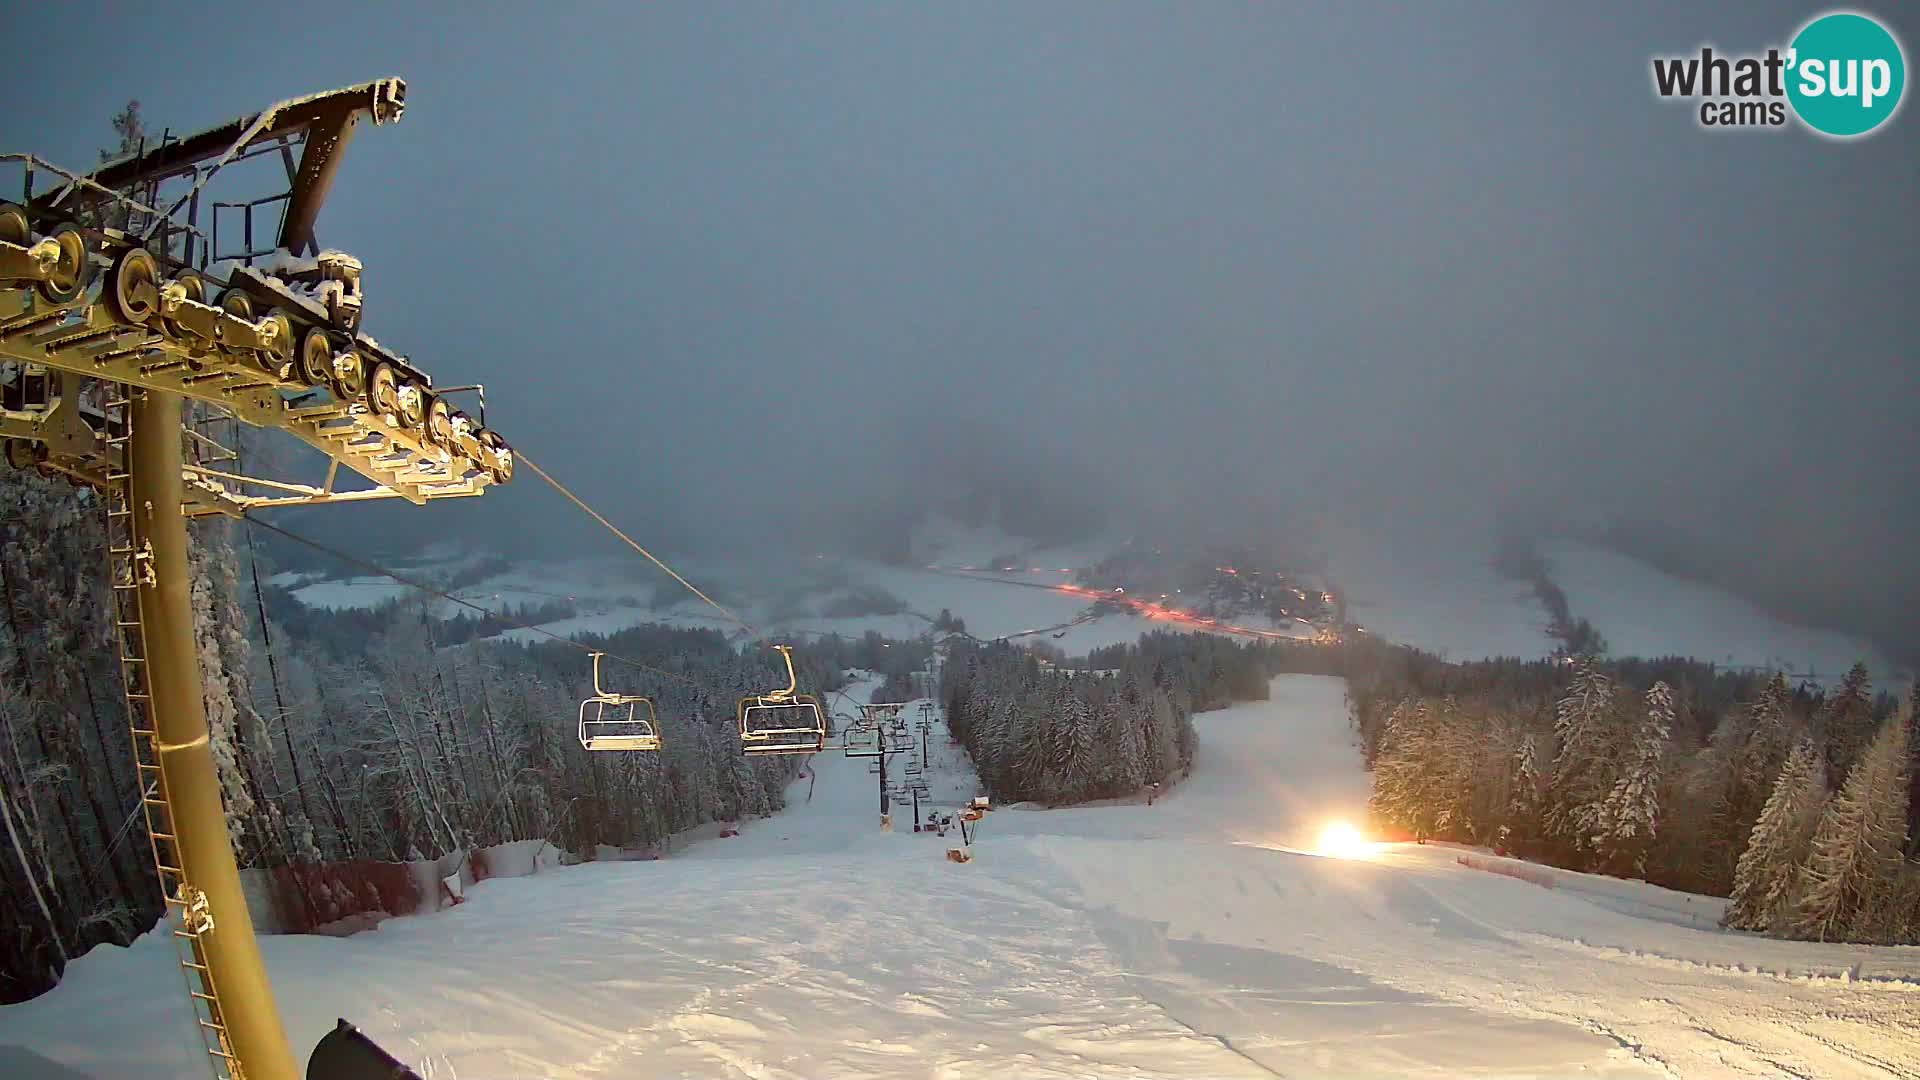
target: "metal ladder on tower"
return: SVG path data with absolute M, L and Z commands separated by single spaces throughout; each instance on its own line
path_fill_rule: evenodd
M 153 858 L 165 904 L 164 917 L 173 938 L 198 1029 L 217 1079 L 245 1080 L 225 1024 L 225 1016 L 202 939 L 214 926 L 205 896 L 187 880 L 175 828 L 175 818 L 160 760 L 160 742 L 153 712 L 139 597 L 140 586 L 152 580 L 151 552 L 143 543 L 138 547 L 129 481 L 133 450 L 128 389 L 105 382 L 103 407 L 109 463 L 103 496 L 109 565 L 110 605 L 115 628 L 136 769 Z

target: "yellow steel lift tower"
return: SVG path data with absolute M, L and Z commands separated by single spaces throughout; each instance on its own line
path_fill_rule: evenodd
M 61 474 L 96 491 L 106 519 L 112 611 L 152 852 L 198 1024 L 216 1075 L 242 1080 L 295 1080 L 298 1074 L 258 949 L 228 835 L 210 740 L 190 607 L 187 516 L 241 516 L 260 508 L 397 497 L 412 501 L 475 495 L 511 477 L 512 455 L 505 442 L 434 389 L 426 373 L 360 331 L 360 262 L 315 244 L 314 221 L 356 124 L 388 124 L 402 115 L 405 83 L 387 79 L 288 101 L 185 139 L 167 138 L 82 175 L 23 154 L 0 154 L 0 167 L 21 173 L 18 201 L 0 202 L 0 425 L 9 465 Z M 260 476 L 212 434 L 214 419 L 283 430 L 324 455 L 325 482 L 303 483 Z M 211 182 L 265 167 L 285 191 L 243 202 L 213 202 Z M 342 464 L 373 486 L 336 487 Z M 254 230 L 278 209 L 278 229 Z

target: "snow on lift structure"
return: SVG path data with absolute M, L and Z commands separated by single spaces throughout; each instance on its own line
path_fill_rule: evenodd
M 660 751 L 661 745 L 654 705 L 648 697 L 608 692 L 602 688 L 600 680 L 600 660 L 604 653 L 593 652 L 594 695 L 581 702 L 578 725 L 579 741 L 587 751 Z
M 455 408 L 450 395 L 480 388 L 435 386 L 425 369 L 362 331 L 361 262 L 317 243 L 316 220 L 357 125 L 393 123 L 403 114 L 405 83 L 389 78 L 287 100 L 183 139 L 168 134 L 82 174 L 25 153 L 0 152 L 0 182 L 11 177 L 0 212 L 0 459 L 93 488 L 105 531 L 107 594 L 154 872 L 206 1059 L 215 1075 L 230 1080 L 296 1080 L 296 1068 L 257 942 L 221 806 L 193 634 L 187 518 L 213 515 L 243 518 L 260 509 L 394 498 L 420 505 L 443 498 L 474 497 L 512 477 L 513 452 L 484 422 Z M 285 432 L 326 457 L 324 482 L 277 478 L 242 457 L 234 440 L 242 425 Z M 262 197 L 221 202 L 216 192 L 250 195 L 261 174 L 282 174 Z M 343 473 L 372 485 L 336 485 Z M 347 1075 L 325 1063 L 313 1075 Z M 341 1034 L 332 1047 L 359 1041 Z
M 784 659 L 789 678 L 786 688 L 740 698 L 738 709 L 738 722 L 743 752 L 751 756 L 816 753 L 824 748 L 826 735 L 825 717 L 817 698 L 797 692 L 797 680 L 791 656 L 792 646 L 782 644 L 772 646 Z
M 0 172 L 21 175 L 20 191 L 0 202 L 0 356 L 78 376 L 182 395 L 248 426 L 281 428 L 333 459 L 324 485 L 273 479 L 239 470 L 232 454 L 187 463 L 188 514 L 238 516 L 257 508 L 398 497 L 414 503 L 477 494 L 513 475 L 513 451 L 483 422 L 455 407 L 451 394 L 478 387 L 436 387 L 421 367 L 362 332 L 361 261 L 317 243 L 314 224 L 357 123 L 395 123 L 405 108 L 405 83 L 391 78 L 285 101 L 197 134 L 158 140 L 82 175 L 23 153 L 0 153 Z M 9 462 L 61 473 L 92 487 L 124 464 L 115 436 L 44 401 L 0 410 Z M 213 202 L 214 182 L 257 183 L 259 170 L 241 163 L 277 158 L 285 169 L 284 190 L 240 202 Z M 374 488 L 340 489 L 333 481 L 342 467 L 374 482 Z M 277 231 L 264 220 L 278 208 Z

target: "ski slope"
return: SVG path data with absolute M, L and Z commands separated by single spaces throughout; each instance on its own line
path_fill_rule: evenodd
M 1843 632 L 1788 623 L 1715 586 L 1675 577 L 1628 556 L 1573 541 L 1557 540 L 1542 547 L 1554 579 L 1566 593 L 1573 613 L 1588 618 L 1607 640 L 1612 655 L 1652 657 L 1682 654 L 1722 665 L 1772 668 L 1819 677 L 1816 681 L 1833 685 L 1856 662 L 1865 662 L 1880 685 L 1898 685 L 1912 674 L 1897 671 L 1871 643 Z
M 1529 583 L 1501 577 L 1491 566 L 1492 538 L 1487 536 L 1434 537 L 1425 533 L 1402 535 L 1383 533 L 1349 533 L 1327 543 L 1328 577 L 1347 591 L 1349 619 L 1381 638 L 1432 652 L 1458 662 L 1506 655 L 1533 660 L 1550 654 L 1557 643 L 1546 635 L 1550 616 L 1533 594 Z
M 1057 810 L 1002 808 L 987 816 L 969 865 L 944 860 L 951 839 L 911 832 L 909 809 L 896 807 L 894 833 L 878 832 L 877 783 L 864 761 L 824 754 L 791 791 L 789 810 L 653 862 L 597 863 L 478 884 L 465 904 L 435 915 L 395 919 L 353 938 L 273 937 L 263 944 L 292 1038 L 303 1052 L 344 1015 L 430 1078 L 1151 1076 L 1878 1077 L 1920 1075 L 1920 950 L 1780 942 L 1711 929 L 1718 902 L 1630 883 L 1554 872 L 1554 889 L 1458 866 L 1453 848 L 1402 846 L 1359 861 L 1305 855 L 1325 821 L 1359 818 L 1367 790 L 1337 679 L 1283 675 L 1271 700 L 1200 716 L 1201 755 L 1193 775 L 1156 802 Z M 168 945 L 151 934 L 128 949 L 96 948 L 48 996 L 0 1011 L 0 1073 L 22 1080 L 202 1077 Z M 935 733 L 933 798 L 951 805 L 974 792 L 964 759 Z

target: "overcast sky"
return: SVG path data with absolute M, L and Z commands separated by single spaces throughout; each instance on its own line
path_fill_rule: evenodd
M 365 260 L 366 327 L 445 382 L 486 381 L 494 426 L 636 531 L 680 544 L 781 533 L 769 510 L 811 536 L 820 520 L 966 473 L 968 461 L 1093 492 L 1113 514 L 1324 522 L 1412 535 L 1443 522 L 1482 521 L 1500 497 L 1546 500 L 1669 531 L 1703 562 L 1793 583 L 1810 619 L 1892 633 L 1920 597 L 1915 194 L 1920 176 L 1912 107 L 1876 138 L 1840 145 L 1801 132 L 1702 132 L 1688 106 L 1654 100 L 1647 68 L 1652 54 L 1783 45 L 1816 8 L 1765 3 L 1703 6 L 1154 4 L 728 5 L 686 3 L 393 14 L 385 4 L 136 6 L 22 5 L 8 25 L 34 56 L 91 59 L 8 64 L 0 145 L 84 165 L 110 137 L 106 118 L 134 96 L 154 128 L 197 129 L 292 95 L 392 74 L 409 80 L 404 122 L 359 131 L 319 225 L 320 240 Z M 371 521 L 526 532 L 553 521 L 525 473 L 514 488 L 457 511 L 392 510 Z

